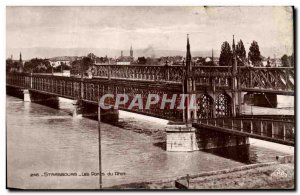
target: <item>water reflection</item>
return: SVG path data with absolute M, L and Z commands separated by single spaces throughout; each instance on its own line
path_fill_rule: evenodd
M 259 162 L 259 160 L 257 154 L 257 149 L 259 149 L 249 145 L 240 145 L 242 146 L 228 147 L 220 149 L 219 148 L 203 150 L 206 152 L 226 158 L 236 161 L 241 162 L 247 164 L 251 164 Z

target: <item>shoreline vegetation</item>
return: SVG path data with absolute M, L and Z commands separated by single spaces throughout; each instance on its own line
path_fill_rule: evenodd
M 155 190 L 166 189 L 189 189 L 193 190 L 204 189 L 243 189 L 281 189 L 279 190 L 287 189 L 291 190 L 295 189 L 294 162 L 294 158 L 293 154 L 288 156 L 284 156 L 276 157 L 277 161 L 247 165 L 233 168 L 207 172 L 203 172 L 198 174 L 174 178 L 168 178 L 157 181 L 151 181 L 132 183 L 113 186 L 108 189 L 151 189 Z M 189 184 L 187 178 L 189 178 Z

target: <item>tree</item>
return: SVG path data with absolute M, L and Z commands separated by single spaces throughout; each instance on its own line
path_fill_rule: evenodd
M 87 57 L 83 57 L 82 59 L 73 61 L 71 64 L 71 69 L 70 73 L 74 75 L 77 75 L 82 73 L 82 71 L 85 75 L 86 74 L 90 67 L 93 66 L 93 62 L 91 58 Z
M 232 61 L 233 55 L 230 45 L 226 40 L 225 43 L 224 41 L 221 47 L 221 51 L 220 55 L 219 64 L 221 66 L 230 66 L 232 65 Z
M 86 56 L 92 60 L 95 60 L 97 57 L 95 54 L 91 53 L 90 53 Z
M 261 56 L 258 44 L 256 41 L 253 41 L 251 44 L 251 45 L 249 49 L 248 57 L 250 61 L 251 61 L 254 66 L 260 66 L 261 64 Z
M 290 57 L 290 65 L 294 67 L 294 59 L 295 61 L 294 57 L 294 53 L 292 53 L 292 55 Z
M 281 57 L 282 66 L 285 67 L 289 67 L 290 66 L 290 62 L 289 58 L 286 54 Z
M 246 51 L 243 43 L 241 39 L 237 44 L 236 48 L 236 52 L 237 58 L 238 66 L 243 66 L 246 59 Z
M 142 57 L 138 57 L 138 64 L 146 64 L 146 60 L 147 61 L 145 57 L 144 56 Z
M 286 54 L 281 57 L 282 66 L 285 67 L 293 67 L 294 65 L 294 54 L 293 52 L 291 56 L 286 55 Z
M 52 72 L 52 68 L 49 61 L 45 59 L 41 59 L 35 58 L 27 62 L 25 62 L 24 66 L 24 70 L 25 72 L 42 73 L 48 73 Z

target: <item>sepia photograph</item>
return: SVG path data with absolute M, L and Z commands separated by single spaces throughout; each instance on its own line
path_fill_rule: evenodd
M 5 7 L 6 59 L 5 75 L 6 93 L 5 97 L 6 149 L 6 189 L 13 190 L 168 190 L 174 191 L 191 190 L 271 190 L 294 191 L 296 186 L 295 89 L 296 82 L 295 71 L 295 7 L 291 6 L 25 6 L 9 5 Z

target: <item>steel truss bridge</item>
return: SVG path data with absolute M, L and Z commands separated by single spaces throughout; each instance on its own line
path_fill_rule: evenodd
M 142 109 L 134 108 L 129 111 L 157 117 L 175 121 L 192 121 L 194 127 L 202 127 L 219 131 L 229 132 L 236 135 L 247 136 L 289 145 L 294 145 L 294 116 L 246 116 L 241 114 L 242 97 L 242 93 L 246 92 L 251 93 L 265 93 L 279 95 L 294 95 L 295 83 L 294 77 L 295 72 L 293 67 L 259 67 L 217 66 L 155 66 L 133 65 L 94 65 L 92 69 L 93 75 L 93 79 L 74 77 L 68 77 L 48 75 L 19 73 L 8 73 L 6 77 L 6 85 L 12 87 L 20 88 L 41 93 L 97 104 L 99 98 L 106 94 L 127 94 L 130 102 L 136 94 L 141 94 L 144 104 L 149 94 L 157 94 L 161 96 L 166 93 L 170 100 L 173 94 L 197 94 L 196 104 L 199 106 L 197 111 L 170 109 L 160 109 L 160 104 L 155 105 L 151 105 L 150 109 Z M 120 109 L 127 110 L 128 105 L 121 105 Z M 108 104 L 114 105 L 113 101 L 109 100 Z M 179 106 L 179 99 L 175 106 Z

